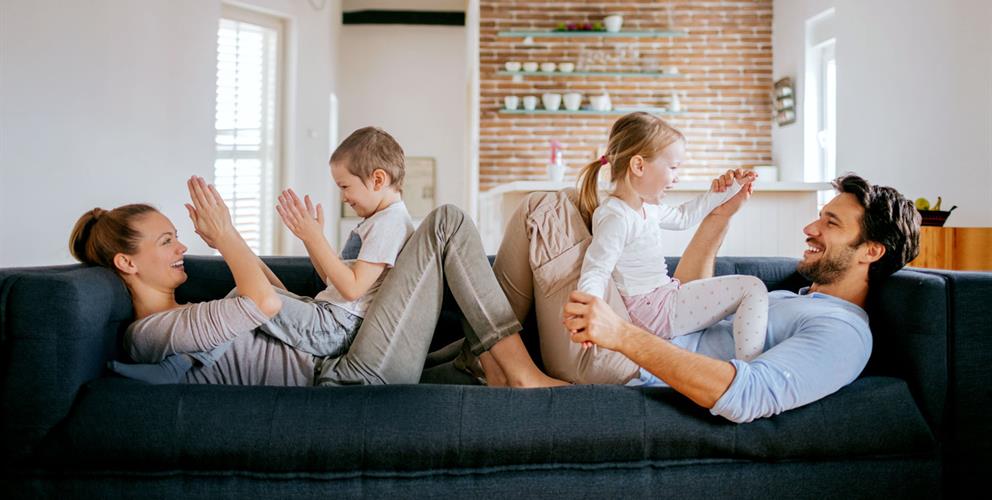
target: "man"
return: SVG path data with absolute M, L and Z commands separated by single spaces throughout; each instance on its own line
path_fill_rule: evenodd
M 867 363 L 872 346 L 867 314 L 863 311 L 869 289 L 914 258 L 918 252 L 920 216 L 910 202 L 893 188 L 874 186 L 854 174 L 833 181 L 839 194 L 822 209 L 818 218 L 804 228 L 808 247 L 796 269 L 813 284 L 797 293 L 782 291 L 770 292 L 768 330 L 765 352 L 749 363 L 733 359 L 734 347 L 730 321 L 725 320 L 705 330 L 668 341 L 624 321 L 601 299 L 576 291 L 571 294 L 562 314 L 574 342 L 588 341 L 623 354 L 642 367 L 640 382 L 647 385 L 668 385 L 712 412 L 735 422 L 746 422 L 814 402 L 855 380 Z M 713 262 L 730 218 L 747 196 L 746 191 L 704 220 L 686 251 L 676 275 L 682 282 L 712 276 Z

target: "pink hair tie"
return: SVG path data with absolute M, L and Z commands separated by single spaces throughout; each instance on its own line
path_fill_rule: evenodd
M 599 158 L 600 165 L 603 166 L 607 164 L 609 162 L 607 158 L 604 155 Z

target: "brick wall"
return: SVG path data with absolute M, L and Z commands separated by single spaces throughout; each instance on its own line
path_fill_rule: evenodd
M 505 95 L 541 95 L 547 92 L 584 94 L 584 107 L 590 96 L 608 92 L 614 106 L 644 105 L 667 108 L 672 91 L 679 92 L 685 114 L 664 117 L 688 137 L 688 158 L 681 176 L 683 180 L 705 179 L 726 169 L 771 162 L 772 0 L 734 0 L 694 1 L 686 0 L 636 1 L 630 0 L 565 2 L 508 0 L 481 0 L 480 39 L 480 190 L 515 180 L 545 180 L 550 138 L 563 142 L 569 179 L 574 179 L 579 168 L 595 157 L 596 148 L 605 146 L 610 126 L 620 116 L 499 114 Z M 687 32 L 687 36 L 668 38 L 535 38 L 533 45 L 526 45 L 523 38 L 497 37 L 499 31 L 540 31 L 553 29 L 558 22 L 597 22 L 610 12 L 624 14 L 623 30 L 677 30 Z M 684 78 L 527 76 L 515 83 L 512 76 L 498 74 L 506 61 L 575 62 L 577 71 L 659 71 L 661 66 L 676 66 Z

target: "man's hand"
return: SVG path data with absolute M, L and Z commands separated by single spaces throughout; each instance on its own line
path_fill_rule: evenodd
M 736 214 L 739 210 L 750 197 L 753 192 L 753 183 L 757 176 L 752 173 L 748 177 L 741 168 L 735 171 L 727 171 L 729 173 L 733 172 L 733 178 L 742 184 L 742 188 L 739 192 L 724 203 L 713 209 L 709 214 L 728 218 Z M 713 190 L 716 191 L 715 186 L 718 180 L 725 182 L 726 173 L 715 181 Z
M 618 350 L 627 324 L 606 302 L 599 298 L 579 291 L 573 291 L 569 297 L 569 301 L 563 308 L 563 323 L 569 331 L 573 342 L 586 344 L 591 343 L 612 350 Z

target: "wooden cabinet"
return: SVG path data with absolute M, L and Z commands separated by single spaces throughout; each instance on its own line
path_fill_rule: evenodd
M 917 258 L 911 262 L 908 266 L 938 269 L 955 270 L 992 271 L 992 228 L 975 228 L 941 227 L 923 226 L 921 230 L 920 243 L 920 252 Z

